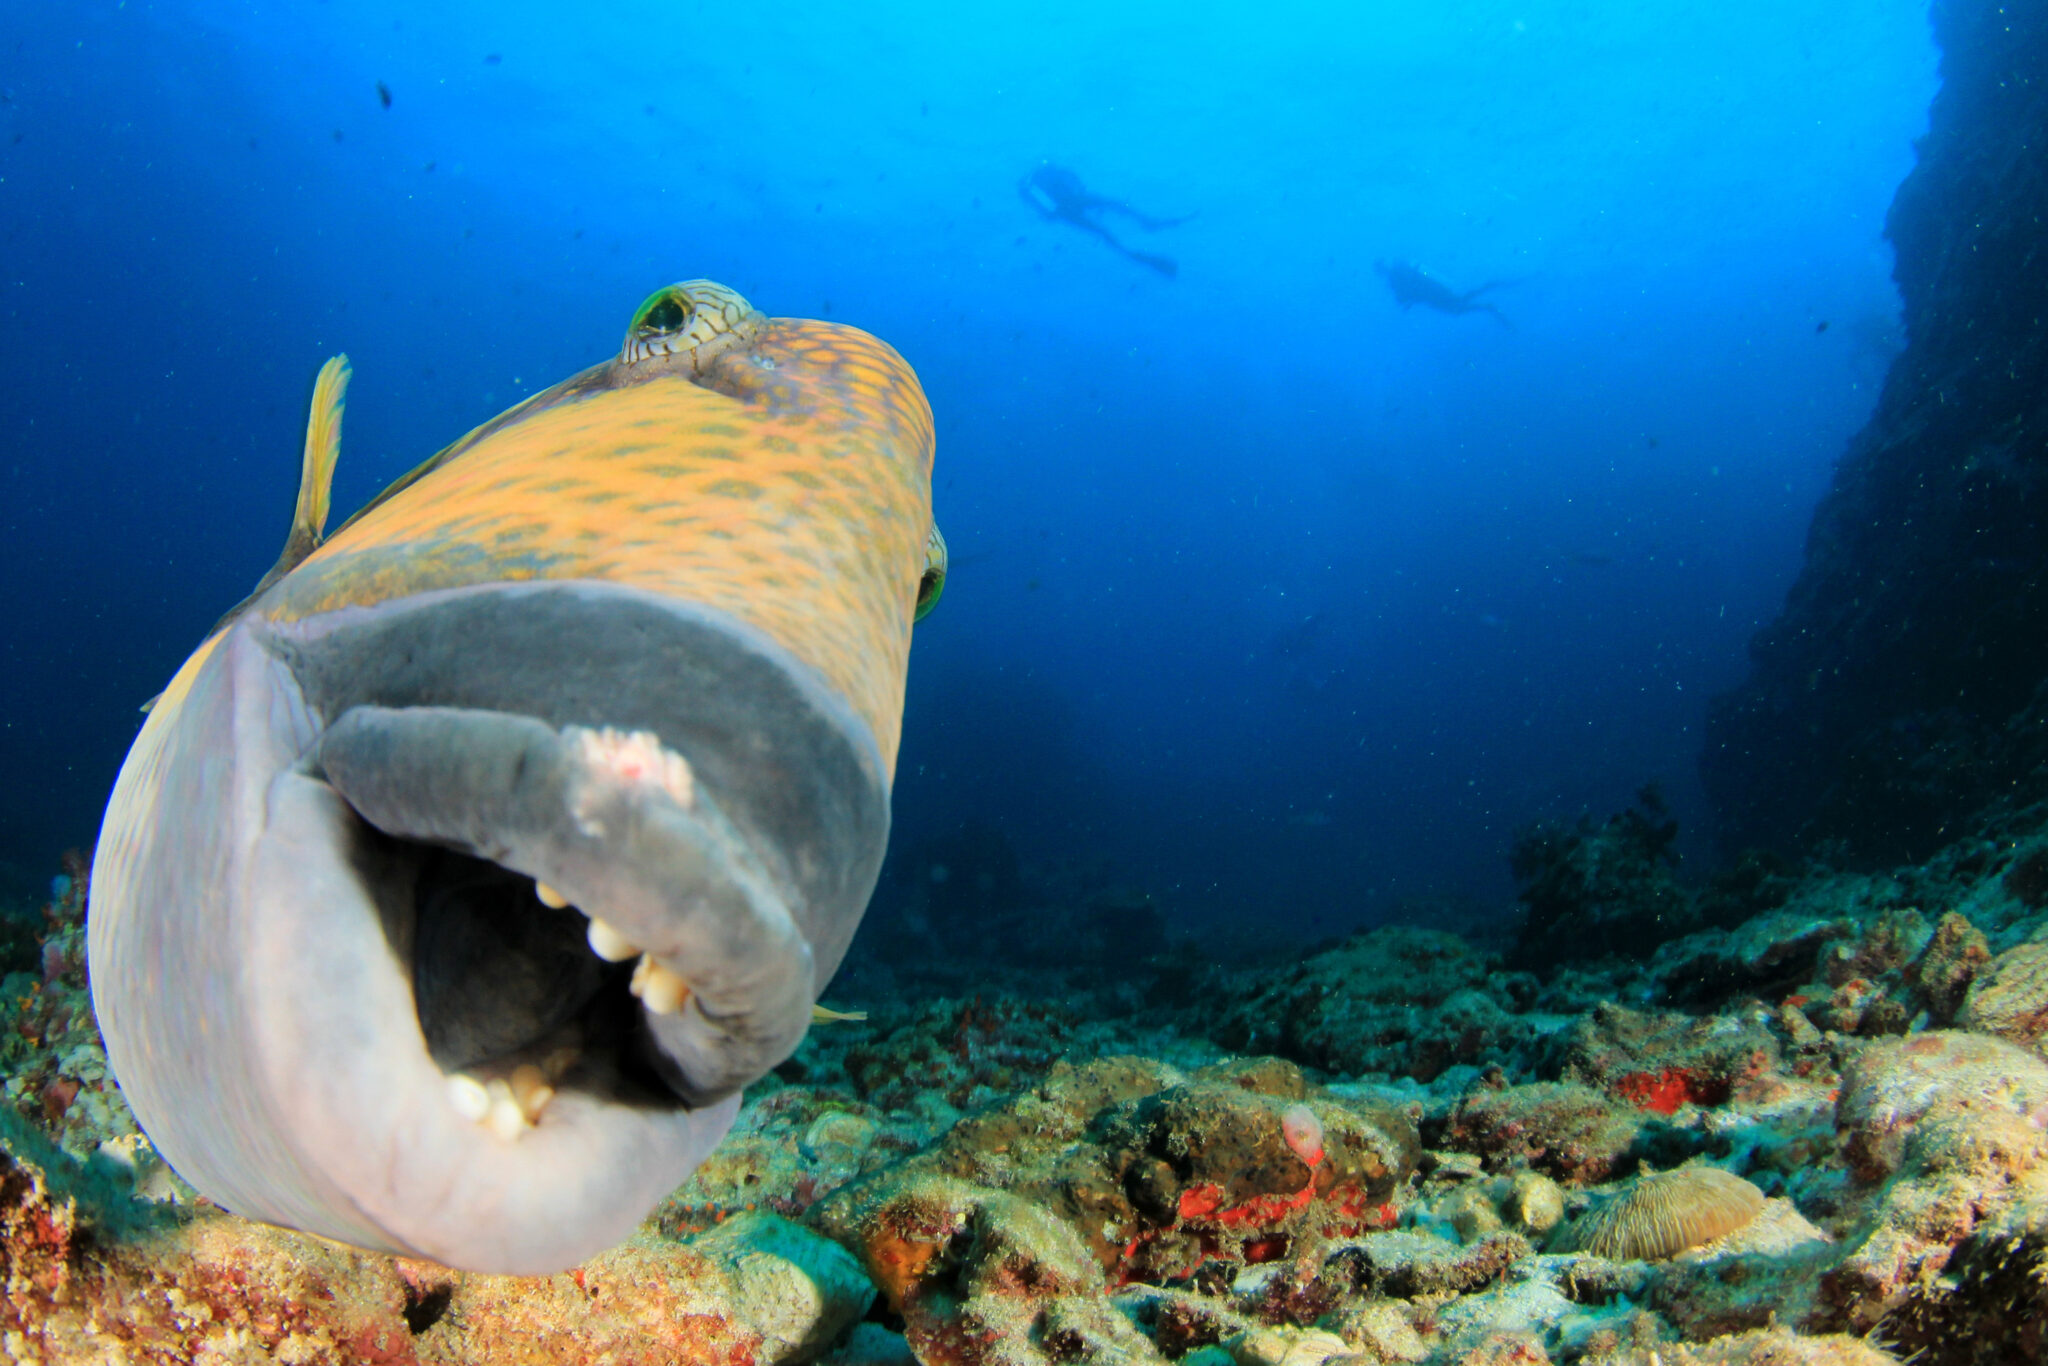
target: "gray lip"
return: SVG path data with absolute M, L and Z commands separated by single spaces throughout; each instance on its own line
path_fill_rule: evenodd
M 737 1109 L 733 1093 L 791 1053 L 872 892 L 887 832 L 887 782 L 873 735 L 809 669 L 768 638 L 726 615 L 614 585 L 570 581 L 452 589 L 282 625 L 246 616 L 229 629 L 154 745 L 138 744 L 110 806 L 90 918 L 94 994 L 113 1067 L 146 1132 L 178 1171 L 230 1210 L 356 1243 L 492 1272 L 556 1271 L 617 1242 L 720 1141 Z M 503 891 L 460 921 L 467 953 L 425 976 L 454 983 L 436 1015 L 414 994 L 426 869 L 437 859 L 473 859 L 484 881 L 549 880 L 685 976 L 693 995 L 679 1014 L 645 1017 L 627 1047 L 588 1021 L 622 1018 L 617 983 L 571 964 L 551 978 L 488 940 Z M 509 1143 L 462 1118 L 448 1101 L 447 1055 L 519 1041 L 526 1000 L 541 1008 L 559 979 L 594 1001 L 573 1026 L 601 1043 L 567 1075 L 538 1126 Z M 686 759 L 695 784 L 687 802 L 628 784 L 580 806 L 568 798 L 588 787 L 576 735 L 597 727 L 649 733 Z M 505 992 L 474 977 L 503 973 Z

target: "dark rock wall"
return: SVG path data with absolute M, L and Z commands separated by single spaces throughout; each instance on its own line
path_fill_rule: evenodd
M 1849 446 L 1809 531 L 1805 565 L 1779 618 L 1752 640 L 1752 677 L 1713 705 L 1701 764 L 1724 848 L 1810 849 L 1825 843 L 1857 863 L 1922 857 L 1994 800 L 2048 795 L 2048 599 L 2043 593 L 2048 557 L 2048 129 L 2048 0 L 1939 0 L 1931 7 L 1943 78 L 1915 169 L 1901 186 L 1886 221 L 1910 341 L 1891 368 L 1875 416 Z

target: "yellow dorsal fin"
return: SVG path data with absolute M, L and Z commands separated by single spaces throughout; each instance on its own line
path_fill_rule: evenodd
M 346 389 L 352 373 L 346 354 L 328 359 L 316 378 L 304 446 L 300 484 L 293 519 L 284 550 L 269 577 L 280 577 L 310 555 L 321 543 L 331 504 L 331 487 L 339 453 Z
M 235 620 L 266 590 L 311 555 L 321 545 L 331 500 L 331 485 L 338 459 L 345 392 L 352 373 L 346 354 L 330 358 L 320 370 L 316 379 L 305 440 L 300 481 L 292 523 L 280 557 L 247 597 L 223 615 L 208 634 L 209 639 Z M 150 711 L 157 699 L 153 698 L 141 708 Z
M 861 1022 L 867 1020 L 867 1011 L 841 1012 L 815 1003 L 812 1008 L 812 1023 L 817 1024 L 852 1022 Z

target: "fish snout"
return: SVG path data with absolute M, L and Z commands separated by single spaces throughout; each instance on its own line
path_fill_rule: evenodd
M 560 582 L 451 589 L 287 623 L 246 617 L 192 664 L 145 727 L 111 808 L 148 819 L 110 822 L 92 894 L 94 992 L 110 1057 L 140 1124 L 178 1172 L 235 1213 L 476 1271 L 542 1275 L 621 1241 L 721 1141 L 737 1114 L 737 1093 L 799 1046 L 816 995 L 839 962 L 873 887 L 888 829 L 886 771 L 871 731 L 814 672 L 764 634 L 716 610 L 599 582 Z

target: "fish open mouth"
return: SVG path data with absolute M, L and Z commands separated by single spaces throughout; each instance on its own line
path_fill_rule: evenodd
M 790 917 L 785 890 L 754 855 L 753 844 L 696 784 L 689 762 L 652 732 L 551 726 L 532 717 L 464 708 L 355 706 L 322 734 L 316 772 L 367 826 L 351 851 L 398 962 L 410 965 L 417 1024 L 429 1056 L 446 1075 L 453 1108 L 505 1140 L 516 1140 L 564 1086 L 626 1105 L 704 1106 L 729 1095 L 787 1055 L 802 1036 L 814 990 L 811 948 Z
M 140 1120 L 174 1165 L 239 1213 L 482 1270 L 553 1270 L 618 1241 L 710 1151 L 732 1122 L 736 1092 L 792 1053 L 863 912 L 887 835 L 887 781 L 871 732 L 807 667 L 751 627 L 711 610 L 603 583 L 555 582 L 450 589 L 282 624 L 246 617 L 206 664 L 189 699 L 229 741 L 234 773 L 202 793 L 169 793 L 157 838 L 173 848 L 219 845 L 190 872 L 190 904 L 165 905 L 136 940 L 106 945 L 108 968 L 157 980 L 159 1031 L 121 1046 L 116 1063 Z

